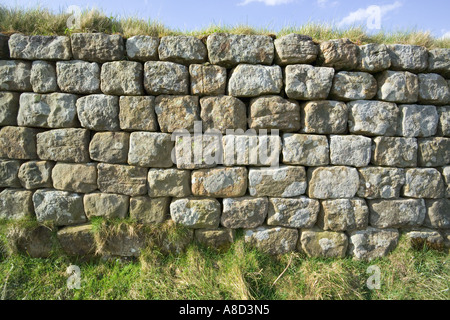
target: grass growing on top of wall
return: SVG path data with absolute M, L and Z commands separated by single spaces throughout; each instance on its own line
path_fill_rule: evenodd
M 182 30 L 170 28 L 155 20 L 145 20 L 133 17 L 108 16 L 97 10 L 86 10 L 81 13 L 81 29 L 68 29 L 66 22 L 70 15 L 64 12 L 54 13 L 46 9 L 38 8 L 23 8 L 17 7 L 13 8 L 0 5 L 0 31 L 5 33 L 20 32 L 32 35 L 36 34 L 43 35 L 65 35 L 75 32 L 101 32 L 113 34 L 118 33 L 126 37 L 142 34 L 156 36 L 179 35 L 183 34 L 201 37 L 217 32 L 226 32 L 238 34 L 264 34 L 280 36 L 292 33 L 299 33 L 309 35 L 316 41 L 321 41 L 339 38 L 348 38 L 358 44 L 373 43 L 396 43 L 422 45 L 428 48 L 450 48 L 450 39 L 438 39 L 433 37 L 430 32 L 417 30 L 405 30 L 393 32 L 387 32 L 381 31 L 372 35 L 361 25 L 350 26 L 345 28 L 339 28 L 332 24 L 310 23 L 300 26 L 288 26 L 278 32 L 265 28 L 256 28 L 246 25 L 212 25 L 199 30 Z

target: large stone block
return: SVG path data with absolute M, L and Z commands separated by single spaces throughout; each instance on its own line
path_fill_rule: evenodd
M 368 202 L 370 213 L 370 225 L 377 228 L 395 228 L 418 227 L 424 222 L 426 211 L 425 201 L 422 199 L 401 199 L 397 200 L 369 200 Z
M 10 239 L 10 244 L 13 248 L 14 252 L 22 253 L 28 257 L 42 259 L 49 258 L 54 248 L 54 229 L 55 228 L 41 225 L 36 226 L 18 226 L 14 228 L 14 233 Z
M 33 192 L 27 190 L 9 189 L 5 189 L 0 192 L 0 219 L 17 220 L 22 219 L 26 217 L 32 217 L 34 214 L 33 204 L 32 200 Z
M 149 61 L 144 64 L 144 86 L 147 93 L 152 95 L 169 94 L 189 94 L 189 73 L 186 66 L 170 62 L 162 61 Z
M 439 48 L 433 49 L 428 51 L 428 72 L 431 72 L 440 74 L 447 78 L 450 77 L 450 48 Z
M 188 228 L 199 229 L 205 229 L 209 228 L 213 229 L 218 228 L 220 221 L 221 207 L 219 201 L 215 199 L 201 198 L 191 198 L 174 199 L 170 205 L 170 211 L 171 217 L 175 222 Z
M 215 65 L 209 65 L 193 64 L 189 66 L 191 94 L 196 95 L 202 96 L 215 95 L 221 95 L 225 94 L 225 92 L 227 81 L 227 72 L 226 68 Z
M 205 46 L 201 40 L 193 36 L 165 36 L 161 38 L 158 50 L 159 54 L 159 59 L 163 61 L 169 61 L 182 64 L 190 64 L 201 63 L 205 61 L 207 57 L 207 51 Z
M 148 193 L 150 197 L 174 197 L 179 198 L 186 197 L 191 195 L 191 191 L 190 182 L 191 174 L 189 170 L 169 169 L 150 169 L 148 173 Z
M 144 95 L 143 78 L 143 67 L 141 63 L 132 61 L 115 61 L 113 62 L 107 62 L 102 65 L 101 72 L 101 89 L 103 93 L 113 95 Z
M 152 60 L 158 60 L 158 53 L 159 39 L 158 37 L 142 35 L 138 35 L 130 37 L 126 41 L 126 49 L 127 57 L 131 60 L 135 60 L 139 61 L 144 62 Z
M 273 94 L 280 94 L 283 85 L 282 72 L 281 68 L 277 65 L 270 66 L 242 64 L 234 68 L 231 73 L 228 83 L 227 91 L 229 95 L 237 97 L 256 97 L 260 95 Z
M 348 121 L 350 133 L 359 134 L 370 136 L 392 136 L 396 134 L 397 128 L 397 121 L 399 110 L 396 104 L 387 102 L 377 101 L 368 101 L 361 100 L 357 101 L 354 101 L 347 103 L 349 110 Z
M 330 158 L 331 164 L 336 165 L 344 165 L 358 167 L 362 167 L 366 166 L 370 163 L 371 157 L 371 153 L 372 139 L 363 136 L 353 135 L 330 135 Z
M 413 138 L 381 137 L 377 137 L 373 139 L 375 145 L 372 151 L 372 163 L 376 165 L 383 166 L 410 167 L 415 167 L 417 164 L 417 149 L 418 151 L 417 140 Z
M 103 245 L 100 250 L 106 257 L 110 256 L 129 257 L 137 257 L 141 254 L 141 250 L 145 248 L 146 243 L 145 236 L 141 230 L 135 230 L 135 228 L 124 223 L 119 226 L 114 232 L 109 233 L 105 235 Z
M 398 121 L 397 130 L 397 134 L 402 136 L 409 137 L 427 137 L 435 135 L 437 130 L 439 120 L 439 116 L 436 110 L 436 106 L 424 105 L 400 105 L 399 108 L 400 111 Z
M 354 168 L 342 166 L 335 166 L 333 167 L 329 167 L 309 168 L 307 172 L 308 180 L 308 194 L 310 198 L 325 199 L 348 198 L 354 198 L 359 187 L 359 178 L 358 171 Z
M 391 252 L 397 246 L 400 234 L 396 229 L 378 229 L 370 227 L 364 230 L 353 231 L 349 233 L 349 252 L 356 260 L 371 260 L 385 256 Z
M 200 99 L 201 110 L 200 117 L 202 121 L 203 129 L 205 131 L 209 129 L 216 129 L 225 134 L 227 129 L 238 130 L 236 129 L 246 130 L 247 126 L 247 109 L 245 104 L 240 100 L 231 96 L 218 96 L 216 97 L 204 97 Z
M 97 189 L 97 169 L 95 163 L 81 164 L 57 163 L 52 170 L 52 179 L 54 188 L 60 190 L 81 193 L 88 193 L 93 191 Z
M 229 167 L 231 168 L 218 167 L 220 168 L 204 169 L 197 170 L 192 172 L 191 180 L 192 186 L 192 194 L 196 196 L 204 196 L 221 198 L 236 197 L 242 196 L 246 193 L 247 187 L 247 169 L 244 167 Z
M 91 159 L 96 161 L 110 163 L 127 163 L 128 152 L 129 148 L 129 142 L 130 134 L 125 132 L 97 132 L 92 138 L 89 147 L 89 154 Z
M 96 242 L 95 242 L 93 226 L 90 224 L 82 224 L 84 225 L 69 227 L 65 227 L 58 231 L 57 235 L 58 241 L 62 248 L 65 253 L 70 256 L 83 257 L 93 256 L 96 252 Z
M 174 147 L 174 143 L 170 134 L 154 132 L 132 132 L 130 135 L 130 146 L 128 156 L 128 163 L 131 165 L 135 165 L 143 167 L 158 167 L 167 168 L 173 165 L 171 154 Z
M 250 195 L 259 197 L 263 196 L 280 197 L 294 197 L 299 196 L 305 193 L 307 185 L 305 168 L 300 166 L 279 166 L 281 167 L 269 168 L 249 168 L 249 191 Z
M 414 103 L 418 101 L 419 93 L 419 82 L 418 78 L 415 74 L 408 72 L 401 72 L 386 70 L 388 71 L 384 71 L 377 76 L 378 88 L 377 98 L 384 101 L 402 103 Z
M 195 230 L 195 234 L 194 236 L 196 241 L 201 244 L 209 248 L 213 248 L 219 251 L 223 252 L 229 249 L 235 239 L 235 231 L 227 229 L 219 228 L 221 229 L 201 229 Z
M 442 175 L 446 184 L 446 197 L 449 198 L 450 198 L 450 166 L 447 166 L 442 168 Z
M 155 97 L 149 96 L 121 96 L 119 99 L 119 122 L 121 130 L 132 131 L 158 131 L 158 124 L 155 112 Z
M 48 188 L 52 188 L 53 186 L 51 173 L 54 166 L 54 163 L 50 161 L 30 161 L 22 164 L 19 169 L 18 176 L 23 187 L 27 189 Z
M 19 108 L 19 97 L 20 97 L 19 93 L 11 92 L 0 92 L 0 126 L 13 126 L 17 125 L 17 116 Z
M 322 100 L 327 98 L 330 92 L 332 86 L 332 82 L 335 72 L 333 68 L 323 67 L 316 67 L 304 64 L 300 64 L 298 65 L 288 65 L 285 69 L 285 88 L 286 94 L 289 98 L 299 100 Z
M 423 228 L 407 232 L 404 236 L 408 239 L 409 245 L 412 249 L 419 250 L 423 250 L 425 246 L 432 249 L 439 250 L 444 250 L 444 239 L 441 234 L 437 231 Z
M 40 131 L 37 129 L 22 127 L 7 126 L 0 129 L 0 158 L 19 159 L 37 159 L 37 149 L 36 145 L 37 135 Z
M 75 162 L 77 163 L 89 161 L 89 131 L 85 129 L 67 128 L 69 129 L 57 129 L 51 130 L 37 134 L 37 153 L 40 159 L 67 162 Z
M 335 74 L 332 87 L 330 93 L 330 97 L 333 99 L 345 101 L 356 100 L 370 100 L 376 95 L 377 91 L 377 82 L 375 78 L 371 74 L 363 72 L 352 72 L 342 71 Z
M 359 54 L 358 65 L 357 69 L 360 71 L 374 73 L 382 71 L 387 69 L 391 66 L 391 62 L 388 50 L 385 44 L 367 44 L 359 47 Z
M 71 61 L 60 61 L 56 63 L 57 83 L 62 92 L 81 94 L 88 94 L 100 92 L 100 65 L 94 62 L 93 63 L 77 60 L 73 60 Z
M 143 195 L 147 194 L 147 169 L 145 168 L 133 166 L 112 164 L 100 163 L 97 165 L 98 173 L 98 178 L 97 182 L 99 190 L 106 193 L 114 193 L 132 196 Z
M 444 166 L 450 164 L 450 138 L 433 137 L 435 138 L 428 138 L 418 139 L 418 162 L 419 166 L 426 167 L 435 167 Z
M 419 86 L 419 97 L 418 99 L 421 104 L 427 103 L 439 105 L 448 104 L 450 101 L 450 89 L 445 78 L 437 74 L 432 73 L 428 74 L 418 74 Z
M 69 37 L 61 36 L 41 36 L 43 35 L 26 36 L 22 34 L 16 33 L 9 38 L 9 49 L 11 58 L 17 59 L 34 60 L 68 60 L 72 58 L 71 49 L 71 45 Z
M 283 66 L 290 64 L 306 64 L 314 62 L 316 59 L 319 51 L 318 46 L 314 44 L 311 37 L 298 34 L 293 33 L 283 36 L 274 40 L 275 52 L 275 60 L 276 64 Z
M 0 90 L 5 91 L 32 91 L 32 88 L 30 80 L 31 76 L 31 62 L 28 62 L 16 60 L 0 60 Z
M 115 96 L 99 94 L 93 94 L 95 95 L 90 95 L 79 98 L 76 103 L 78 117 L 81 124 L 85 128 L 97 131 L 114 131 L 119 130 L 119 121 L 118 117 L 119 113 L 119 98 Z
M 360 177 L 360 184 L 357 196 L 369 199 L 383 199 L 400 198 L 400 191 L 405 182 L 405 174 L 404 169 L 397 168 L 375 167 L 358 168 Z
M 316 230 L 302 230 L 300 238 L 299 247 L 310 257 L 339 258 L 343 258 L 345 257 L 348 245 L 348 239 L 345 233 L 341 232 L 335 232 Z
M 347 129 L 348 113 L 348 107 L 344 102 L 325 100 L 323 101 L 315 101 L 307 102 L 301 106 L 301 118 L 302 120 L 301 131 L 306 133 L 327 134 L 334 134 L 345 133 Z
M 256 198 L 245 196 L 246 197 L 232 198 L 227 198 L 223 199 L 223 210 L 221 218 L 221 224 L 226 228 L 236 229 L 245 228 L 247 229 L 252 228 L 256 228 L 262 225 L 267 217 L 268 207 L 268 199 L 264 197 Z
M 358 64 L 359 49 L 357 45 L 352 42 L 348 39 L 344 38 L 345 39 L 340 39 L 325 41 L 320 43 L 320 50 L 318 60 L 318 64 L 324 66 L 328 67 L 332 67 L 336 70 L 351 70 L 357 68 Z
M 329 164 L 329 149 L 327 137 L 319 135 L 295 134 L 283 134 L 283 147 L 282 151 L 283 159 L 282 163 L 287 164 L 309 166 L 320 166 Z
M 444 182 L 439 171 L 433 168 L 413 168 L 406 170 L 405 181 L 403 192 L 403 196 L 407 197 L 418 198 L 441 198 L 445 196 Z
M 93 217 L 103 217 L 107 219 L 123 218 L 127 217 L 130 200 L 129 196 L 107 193 L 91 193 L 85 195 L 83 199 L 84 209 L 87 216 L 90 220 Z
M 310 199 L 306 197 L 300 197 L 298 198 L 269 198 L 268 213 L 267 224 L 271 226 L 279 226 L 295 228 L 312 228 L 315 224 L 317 220 L 320 208 L 320 204 L 318 200 Z
M 357 229 L 364 229 L 368 227 L 369 213 L 369 209 L 364 199 L 346 199 L 326 200 L 321 202 L 320 222 L 323 226 L 323 230 L 340 231 L 349 231 Z
M 178 169 L 192 169 L 209 168 L 214 167 L 223 162 L 222 140 L 220 135 L 210 134 L 206 134 L 200 135 L 194 135 L 184 134 L 175 136 L 175 161 Z
M 72 54 L 75 59 L 90 61 L 102 63 L 104 62 L 116 60 L 123 60 L 125 51 L 123 37 L 117 34 L 113 35 L 109 35 L 102 33 L 75 33 L 71 35 Z
M 410 45 L 395 44 L 391 45 L 388 45 L 388 50 L 391 60 L 391 70 L 403 70 L 417 73 L 424 71 L 428 68 L 428 52 L 425 47 L 414 45 Z
M 250 246 L 267 253 L 273 255 L 278 255 L 287 253 L 295 251 L 297 242 L 299 237 L 299 233 L 297 229 L 286 228 L 282 227 L 272 227 L 262 226 L 255 229 L 249 229 L 245 231 L 245 242 Z
M 32 87 L 33 91 L 39 93 L 48 93 L 58 91 L 56 68 L 54 64 L 44 61 L 37 60 L 39 61 L 33 61 L 31 71 L 30 80 Z
M 173 132 L 179 129 L 184 129 L 193 132 L 194 128 L 194 122 L 200 120 L 199 113 L 199 98 L 195 96 L 175 96 L 163 95 L 157 97 L 155 103 L 155 110 L 160 128 L 162 132 Z
M 450 199 L 440 199 L 436 200 L 426 200 L 427 213 L 424 222 L 424 226 L 437 229 L 450 229 Z
M 157 225 L 161 224 L 165 221 L 170 217 L 169 212 L 169 208 L 171 200 L 169 197 L 152 198 L 145 196 L 130 197 L 130 218 L 136 221 L 145 225 Z
M 439 117 L 439 121 L 438 125 L 437 134 L 441 136 L 450 137 L 450 106 L 445 106 L 441 107 L 438 107 L 437 110 Z
M 0 188 L 10 187 L 13 188 L 20 188 L 21 184 L 18 176 L 19 170 L 20 167 L 22 162 L 18 160 L 8 160 L 4 159 L 6 160 L 0 160 Z

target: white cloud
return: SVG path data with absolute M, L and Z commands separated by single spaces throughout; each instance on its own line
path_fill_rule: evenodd
M 450 31 L 446 31 L 448 32 L 444 32 L 441 38 L 444 39 L 450 39 Z
M 242 6 L 247 5 L 253 2 L 261 2 L 268 6 L 274 6 L 278 5 L 287 4 L 292 2 L 295 0 L 245 0 L 237 5 Z
M 329 0 L 317 0 L 316 2 L 317 4 L 320 8 L 333 7 L 337 6 L 339 3 L 338 1 L 334 1 L 330 2 Z
M 340 21 L 338 25 L 341 26 L 354 24 L 358 22 L 363 22 L 370 18 L 373 14 L 375 9 L 379 10 L 381 16 L 380 18 L 387 14 L 389 12 L 403 6 L 402 2 L 397 1 L 391 4 L 379 6 L 370 6 L 366 8 L 361 8 L 351 13 L 342 20 Z

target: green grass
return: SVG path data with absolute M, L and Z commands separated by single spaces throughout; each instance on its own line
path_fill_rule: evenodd
M 144 20 L 134 17 L 107 16 L 100 11 L 92 10 L 86 10 L 81 13 L 81 29 L 68 29 L 66 23 L 70 15 L 64 12 L 56 13 L 40 8 L 26 9 L 18 7 L 13 8 L 0 5 L 0 32 L 7 33 L 20 32 L 32 35 L 67 35 L 74 32 L 102 32 L 112 34 L 121 34 L 127 38 L 134 35 L 166 36 L 171 35 L 191 35 L 203 38 L 211 33 L 224 32 L 239 34 L 260 34 L 280 36 L 292 33 L 309 34 L 316 42 L 339 38 L 348 38 L 358 44 L 375 43 L 397 43 L 421 45 L 430 48 L 450 48 L 450 39 L 438 39 L 433 37 L 430 32 L 413 29 L 390 32 L 383 31 L 373 34 L 369 33 L 364 26 L 358 25 L 340 28 L 333 24 L 318 23 L 310 22 L 300 26 L 287 26 L 276 32 L 267 27 L 256 28 L 245 24 L 232 26 L 228 25 L 212 25 L 196 30 L 183 30 L 171 28 L 155 20 Z

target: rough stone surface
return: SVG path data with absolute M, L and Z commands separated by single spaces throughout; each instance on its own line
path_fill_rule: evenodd
M 348 107 L 344 102 L 324 100 L 325 101 L 313 101 L 307 102 L 301 106 L 302 132 L 308 133 L 325 134 L 334 134 L 345 133 L 347 129 L 348 111 Z
M 199 113 L 199 98 L 195 96 L 175 96 L 163 95 L 156 98 L 155 110 L 160 128 L 162 132 L 173 132 L 179 129 L 184 129 L 193 132 L 194 128 L 194 122 L 200 120 Z
M 283 137 L 283 150 L 282 148 L 283 163 L 287 164 L 309 166 L 320 166 L 329 164 L 329 149 L 327 137 L 318 135 L 296 134 L 284 134 Z
M 225 92 L 227 81 L 227 70 L 223 67 L 212 65 L 191 64 L 189 67 L 190 78 L 190 82 L 191 94 L 195 95 L 204 96 L 213 95 L 221 95 L 225 94 Z
M 155 97 L 149 96 L 121 96 L 119 99 L 119 122 L 121 130 L 132 131 L 158 131 L 158 124 L 155 112 Z
M 450 138 L 433 137 L 435 138 L 428 138 L 418 139 L 418 162 L 419 166 L 426 167 L 435 167 L 444 166 L 450 164 Z
M 70 256 L 84 257 L 89 256 L 94 256 L 96 249 L 96 243 L 95 243 L 93 226 L 90 224 L 82 224 L 84 225 L 70 227 L 66 227 L 58 231 L 57 235 L 58 241 L 62 248 L 65 253 Z
M 403 191 L 403 196 L 407 197 L 418 198 L 441 198 L 445 196 L 444 182 L 439 171 L 433 168 L 414 168 L 406 170 L 405 179 L 405 183 Z
M 147 193 L 147 188 L 146 184 L 147 180 L 147 169 L 145 168 L 133 166 L 112 164 L 100 163 L 97 165 L 98 173 L 98 179 L 97 181 L 98 187 L 101 192 L 122 194 L 132 196 L 143 195 Z
M 238 35 L 222 33 L 215 33 L 207 37 L 207 47 L 210 64 L 216 64 L 228 68 L 235 66 L 242 63 L 271 65 L 274 58 L 274 48 L 273 41 L 269 36 L 259 35 Z
M 227 198 L 223 199 L 223 212 L 221 216 L 221 223 L 225 228 L 236 229 L 244 228 L 247 229 L 259 227 L 263 224 L 267 216 L 268 208 L 268 200 L 264 197 L 255 198 L 246 196 L 247 197 L 231 198 Z
M 440 104 L 438 105 L 447 104 L 450 102 L 450 89 L 445 78 L 437 74 L 430 73 L 430 74 L 418 74 L 419 86 L 419 97 L 418 99 L 420 103 Z
M 442 168 L 442 175 L 447 186 L 446 189 L 446 197 L 449 198 L 450 198 L 450 167 L 448 166 Z
M 304 64 L 298 65 L 288 65 L 285 69 L 285 88 L 286 94 L 289 98 L 299 100 L 322 100 L 327 98 L 330 92 L 332 86 L 332 82 L 335 72 L 333 68 L 323 67 L 316 67 Z
M 145 241 L 142 232 L 133 230 L 132 231 L 131 227 L 123 223 L 116 232 L 105 235 L 104 244 L 101 250 L 106 257 L 110 256 L 129 257 L 138 257 L 145 246 Z
M 56 68 L 54 64 L 45 61 L 41 61 L 33 61 L 31 70 L 30 79 L 33 91 L 39 93 L 48 93 L 58 91 L 57 79 L 56 74 Z
M 68 60 L 72 57 L 70 39 L 64 36 L 41 36 L 43 35 L 26 36 L 22 34 L 16 33 L 9 38 L 9 49 L 11 58 L 17 59 L 34 60 Z
M 357 69 L 360 71 L 374 73 L 382 71 L 387 69 L 391 66 L 391 62 L 388 50 L 385 44 L 367 44 L 359 47 L 359 54 L 358 65 Z
M 437 49 L 433 49 L 428 51 L 428 71 L 431 72 L 440 74 L 448 78 L 450 77 L 450 48 L 439 48 Z
M 229 95 L 239 97 L 254 97 L 267 94 L 279 94 L 283 86 L 282 71 L 278 65 L 268 66 L 259 65 L 241 64 L 236 67 L 231 71 L 231 75 L 229 79 L 227 90 Z
M 320 208 L 320 204 L 318 200 L 310 199 L 306 197 L 300 197 L 298 198 L 291 198 L 287 199 L 283 198 L 269 198 L 268 215 L 267 224 L 273 226 L 279 226 L 295 228 L 312 228 L 316 222 Z
M 125 218 L 128 214 L 129 202 L 130 204 L 129 196 L 123 195 L 114 194 L 106 193 L 91 193 L 85 195 L 83 199 L 85 213 L 90 220 L 93 217 L 103 217 L 107 219 L 121 218 Z
M 144 95 L 143 78 L 143 67 L 141 63 L 132 61 L 115 61 L 113 62 L 107 62 L 102 65 L 101 72 L 101 89 L 103 93 L 114 95 Z
M 336 165 L 344 165 L 358 167 L 362 167 L 366 166 L 370 163 L 371 157 L 371 151 L 372 139 L 363 136 L 353 135 L 330 135 L 330 158 L 331 164 Z
M 349 231 L 357 229 L 364 229 L 368 227 L 369 213 L 369 209 L 364 199 L 356 199 L 346 199 L 326 200 L 321 202 L 320 220 L 324 221 L 319 221 L 323 226 L 323 230 L 340 231 Z
M 338 39 L 334 40 L 331 40 L 320 43 L 320 50 L 318 59 L 318 63 L 323 66 L 329 67 L 333 67 L 337 70 L 350 70 L 354 69 L 358 66 L 358 62 L 359 50 L 358 46 L 352 42 L 348 39 Z
M 24 126 L 48 128 L 62 128 L 77 127 L 78 125 L 76 105 L 77 97 L 76 95 L 63 93 L 39 94 L 33 93 L 23 93 L 20 97 L 20 105 L 17 118 L 17 122 L 19 126 Z
M 8 160 L 4 159 L 6 160 L 0 160 L 0 188 L 8 187 L 15 188 L 20 188 L 21 184 L 18 175 L 19 169 L 21 165 L 21 161 L 17 160 Z
M 416 227 L 422 225 L 425 219 L 426 211 L 425 201 L 422 199 L 400 199 L 398 200 L 369 200 L 368 202 L 370 213 L 370 225 L 377 228 L 395 228 Z
M 139 223 L 146 225 L 158 225 L 164 222 L 170 217 L 169 214 L 170 198 L 166 197 L 156 198 L 150 198 L 146 196 L 138 196 L 130 198 L 130 218 L 135 220 Z
M 175 222 L 188 228 L 199 229 L 207 229 L 209 228 L 214 229 L 218 228 L 220 221 L 221 208 L 220 204 L 216 199 L 200 198 L 184 198 L 173 200 L 170 206 L 170 213 L 172 218 Z
M 40 159 L 67 162 L 75 162 L 77 163 L 89 161 L 89 131 L 85 129 L 68 128 L 66 129 L 56 129 L 40 133 L 37 134 L 37 153 Z
M 360 184 L 358 192 L 358 196 L 368 199 L 383 199 L 400 198 L 400 191 L 405 182 L 405 174 L 404 169 L 396 168 L 374 167 L 359 168 Z
M 407 103 L 414 103 L 418 101 L 419 93 L 419 82 L 418 78 L 415 74 L 408 72 L 400 72 L 388 70 L 381 73 L 377 76 L 378 87 L 377 98 L 381 100 L 390 102 Z
M 434 249 L 438 250 L 442 250 L 444 247 L 444 239 L 440 233 L 436 231 L 427 229 L 420 229 L 416 230 L 410 231 L 406 233 L 406 236 L 409 241 L 410 246 L 414 249 L 419 250 L 423 250 L 424 246 Z
M 152 95 L 167 94 L 189 94 L 189 73 L 186 66 L 170 62 L 162 61 L 149 61 L 144 64 L 144 86 L 147 93 Z
M 191 195 L 191 191 L 190 182 L 191 175 L 190 171 L 186 170 L 172 169 L 150 169 L 148 173 L 148 193 L 150 197 L 174 197 L 178 198 L 187 197 Z
M 159 59 L 163 61 L 169 61 L 182 64 L 190 64 L 201 63 L 205 61 L 207 56 L 207 51 L 205 46 L 201 40 L 193 36 L 166 36 L 161 38 L 158 50 L 159 54 Z
M 76 103 L 78 118 L 82 127 L 97 131 L 115 131 L 119 129 L 119 121 L 118 117 L 119 113 L 119 98 L 115 96 L 99 94 L 95 94 L 93 95 L 85 96 L 78 99 Z
M 368 136 L 392 136 L 396 134 L 397 128 L 397 121 L 399 110 L 396 104 L 387 102 L 377 101 L 369 101 L 360 100 L 347 103 L 349 109 L 348 122 L 350 132 L 356 134 L 360 134 Z
M 137 35 L 131 37 L 126 40 L 126 49 L 127 57 L 131 60 L 135 60 L 144 62 L 152 60 L 158 60 L 158 54 L 159 38 L 157 37 L 142 35 Z
M 102 63 L 104 62 L 116 60 L 123 60 L 125 51 L 123 38 L 119 35 L 109 35 L 101 33 L 75 33 L 71 35 L 72 54 L 75 59 L 90 61 Z
M 172 166 L 173 164 L 171 157 L 171 153 L 175 143 L 171 139 L 171 135 L 169 134 L 154 132 L 132 132 L 130 135 L 130 146 L 128 156 L 128 163 L 131 165 L 135 165 L 143 167 L 158 167 L 167 168 Z
M 0 129 L 0 158 L 19 159 L 37 159 L 36 142 L 36 136 L 40 131 L 36 129 L 21 127 L 6 126 Z
M 32 91 L 32 88 L 30 80 L 31 76 L 31 62 L 20 61 L 14 60 L 0 60 L 0 90 L 5 91 Z
M 330 93 L 330 97 L 337 100 L 347 101 L 354 100 L 367 100 L 371 99 L 376 95 L 377 91 L 377 82 L 375 78 L 371 74 L 363 72 L 355 72 L 341 71 L 334 76 L 333 83 Z
M 262 226 L 255 229 L 249 229 L 245 231 L 245 242 L 249 245 L 267 253 L 273 255 L 279 255 L 295 251 L 296 246 L 299 236 L 298 230 L 289 228 L 279 227 L 272 227 Z
M 97 132 L 92 138 L 89 147 L 89 154 L 91 159 L 97 161 L 101 162 L 114 163 L 127 163 L 128 152 L 129 148 L 129 142 L 130 134 L 125 132 Z
M 441 136 L 450 137 L 450 106 L 446 106 L 442 107 L 438 107 L 437 109 L 439 117 L 439 122 L 437 132 L 437 134 Z
M 178 169 L 191 169 L 210 168 L 216 166 L 223 161 L 222 155 L 223 156 L 221 136 L 212 134 L 196 135 L 183 134 L 175 136 L 175 161 Z
M 201 244 L 206 246 L 209 248 L 213 248 L 220 251 L 225 251 L 229 249 L 235 238 L 235 231 L 227 229 L 201 229 L 199 230 L 195 230 L 195 240 Z
M 98 64 L 94 62 L 93 63 L 77 60 L 73 60 L 71 61 L 60 61 L 56 63 L 57 83 L 62 92 L 81 94 L 88 94 L 100 92 L 100 68 Z
M 200 99 L 201 110 L 200 117 L 202 121 L 203 129 L 205 131 L 209 129 L 216 129 L 225 134 L 227 129 L 238 130 L 236 129 L 246 130 L 247 126 L 247 106 L 240 100 L 231 96 L 220 96 L 216 97 L 204 97 Z
M 316 230 L 302 230 L 300 238 L 301 249 L 310 257 L 340 258 L 345 257 L 348 245 L 348 239 L 345 233 Z
M 19 93 L 11 92 L 0 92 L 0 126 L 15 126 L 17 123 L 17 117 L 19 106 Z
M 280 197 L 294 197 L 299 196 L 305 193 L 307 185 L 305 168 L 300 166 L 282 166 L 274 168 L 249 168 L 249 191 L 250 195 L 259 197 L 263 196 Z
M 52 179 L 54 188 L 60 190 L 81 193 L 88 193 L 93 191 L 97 189 L 97 171 L 95 163 L 81 164 L 57 163 L 52 170 Z
M 372 163 L 376 165 L 385 166 L 408 167 L 415 167 L 417 164 L 417 149 L 418 151 L 417 140 L 413 138 L 381 137 L 377 137 L 373 139 L 375 145 L 372 150 Z
M 307 172 L 308 180 L 308 193 L 310 198 L 324 199 L 351 198 L 355 196 L 359 186 L 359 178 L 358 171 L 354 168 L 342 166 L 309 168 Z
M 311 37 L 303 35 L 297 34 L 292 33 L 281 37 L 274 40 L 275 52 L 275 63 L 279 65 L 284 66 L 290 64 L 305 64 L 314 62 L 316 60 L 318 53 L 318 46 L 314 44 Z
M 399 232 L 395 229 L 378 229 L 369 227 L 365 230 L 352 231 L 349 235 L 349 252 L 356 260 L 371 260 L 385 256 L 393 250 L 397 245 L 399 237 Z
M 437 229 L 450 229 L 450 210 L 449 212 L 450 204 L 450 199 L 439 199 L 437 200 L 426 200 L 427 213 L 424 222 L 424 226 Z
M 15 227 L 15 235 L 11 241 L 16 253 L 19 252 L 28 256 L 32 258 L 48 258 L 51 254 L 53 247 L 53 229 L 45 226 L 23 227 Z
M 393 45 L 388 45 L 388 49 L 389 55 L 391 59 L 391 68 L 394 70 L 403 70 L 417 73 L 424 71 L 428 68 L 428 53 L 427 48 L 415 45 L 409 45 L 395 44 Z
M 39 189 L 33 195 L 33 202 L 37 219 L 38 222 L 53 221 L 57 227 L 58 226 L 74 225 L 86 222 L 86 217 L 84 213 L 83 202 L 83 198 L 80 194 L 63 191 L 58 191 L 47 189 Z
M 33 204 L 32 200 L 33 192 L 26 190 L 9 189 L 5 189 L 0 192 L 0 219 L 17 220 L 27 217 L 32 217 L 34 214 Z
M 204 169 L 197 170 L 192 172 L 191 180 L 192 184 L 192 193 L 196 196 L 204 196 L 221 198 L 236 197 L 242 196 L 246 193 L 247 185 L 247 169 L 244 167 L 233 167 L 229 168 L 219 167 L 220 168 Z
M 27 189 L 48 188 L 54 187 L 53 185 L 51 173 L 54 166 L 54 163 L 50 161 L 30 161 L 22 164 L 18 172 L 18 177 L 22 186 Z

